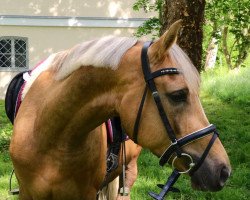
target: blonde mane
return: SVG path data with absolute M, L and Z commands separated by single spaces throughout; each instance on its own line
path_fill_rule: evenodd
M 198 92 L 199 91 L 200 81 L 200 77 L 198 72 L 194 65 L 192 63 L 190 59 L 184 51 L 176 44 L 175 44 L 170 48 L 169 53 L 169 54 L 171 58 L 177 65 L 180 68 L 185 79 L 186 80 L 189 87 L 191 89 Z
M 108 36 L 99 39 L 85 42 L 81 44 L 77 45 L 71 49 L 64 52 L 60 52 L 55 58 L 53 66 L 57 72 L 56 77 L 57 80 L 63 79 L 82 66 L 106 67 L 108 67 L 114 70 L 117 69 L 121 58 L 127 50 L 136 44 L 137 40 L 136 38 L 120 37 Z
M 135 38 L 108 36 L 102 38 L 85 42 L 75 46 L 72 49 L 57 53 L 53 62 L 52 66 L 57 72 L 55 78 L 58 80 L 63 79 L 82 66 L 108 67 L 114 70 L 117 69 L 120 61 L 125 52 L 137 43 L 138 40 Z M 169 55 L 181 69 L 189 87 L 197 91 L 199 90 L 200 80 L 199 75 L 196 69 L 193 65 L 191 61 L 184 51 L 175 43 L 169 50 Z
M 120 60 L 126 51 L 135 45 L 139 41 L 135 38 L 121 37 L 108 36 L 102 38 L 81 43 L 70 49 L 56 53 L 48 57 L 45 61 L 32 71 L 30 75 L 26 79 L 26 85 L 23 92 L 22 99 L 24 97 L 33 83 L 40 73 L 50 68 L 56 71 L 55 78 L 57 80 L 63 79 L 82 66 L 104 67 L 108 67 L 114 70 L 118 68 Z M 182 49 L 175 43 L 169 50 L 169 54 L 179 68 L 180 67 L 187 82 L 190 88 L 198 92 L 200 82 L 199 75 L 196 69 L 188 57 Z

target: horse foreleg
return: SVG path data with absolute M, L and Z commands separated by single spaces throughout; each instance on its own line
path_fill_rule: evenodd
M 130 200 L 130 191 L 133 185 L 136 180 L 138 172 L 137 167 L 137 159 L 139 155 L 141 149 L 138 149 L 138 152 L 132 157 L 129 158 L 132 160 L 129 160 L 125 173 L 126 174 L 125 179 L 126 190 L 128 191 L 128 196 L 122 196 L 122 194 L 119 194 L 119 184 L 119 177 L 116 178 L 101 190 L 98 196 L 98 200 Z
M 126 174 L 125 179 L 126 190 L 130 191 L 133 185 L 136 180 L 138 172 L 137 169 L 137 160 L 141 151 L 141 147 L 136 144 L 131 140 L 129 140 L 125 142 L 126 146 L 126 155 L 127 167 L 125 173 Z M 109 184 L 102 189 L 99 193 L 99 197 L 98 200 L 128 200 L 130 199 L 130 195 L 126 196 L 122 196 L 119 192 L 119 177 L 117 177 L 122 172 L 122 156 L 120 152 L 120 160 L 118 169 L 111 173 L 109 177 L 107 177 L 107 184 L 109 181 Z

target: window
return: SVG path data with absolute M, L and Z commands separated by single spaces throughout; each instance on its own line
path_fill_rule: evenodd
M 9 71 L 16 70 L 23 70 L 28 68 L 28 49 L 27 38 L 19 37 L 0 37 L 0 70 L 5 70 Z

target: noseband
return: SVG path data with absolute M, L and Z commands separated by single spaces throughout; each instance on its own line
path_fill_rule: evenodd
M 162 190 L 159 195 L 152 192 L 148 194 L 155 199 L 159 200 L 163 200 L 169 191 L 175 192 L 180 190 L 173 187 L 174 184 L 182 173 L 189 173 L 191 177 L 198 169 L 201 166 L 209 152 L 214 142 L 219 135 L 214 125 L 210 125 L 204 128 L 189 134 L 181 138 L 177 139 L 174 131 L 170 124 L 165 111 L 157 89 L 155 84 L 154 79 L 160 76 L 167 75 L 171 76 L 180 74 L 182 72 L 176 68 L 165 68 L 152 72 L 151 73 L 149 61 L 147 53 L 148 49 L 152 42 L 145 42 L 141 52 L 141 56 L 142 68 L 146 85 L 142 98 L 138 111 L 134 127 L 134 132 L 133 139 L 135 143 L 137 143 L 139 126 L 143 107 L 147 93 L 148 88 L 152 94 L 154 100 L 158 110 L 160 116 L 166 131 L 166 133 L 171 141 L 170 145 L 161 156 L 159 163 L 162 166 L 171 161 L 172 161 L 173 172 L 168 179 L 165 185 L 158 185 Z M 190 154 L 183 152 L 182 147 L 192 142 L 208 135 L 213 134 L 208 144 L 201 157 L 194 163 L 193 158 Z M 185 171 L 178 170 L 176 166 L 177 161 L 183 159 L 188 160 L 189 166 Z

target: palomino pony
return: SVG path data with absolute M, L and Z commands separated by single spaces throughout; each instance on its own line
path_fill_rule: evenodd
M 214 126 L 209 124 L 200 102 L 198 93 L 199 87 L 199 77 L 187 56 L 175 43 L 180 24 L 180 20 L 172 25 L 166 33 L 153 43 L 144 43 L 133 38 L 113 37 L 107 37 L 83 43 L 65 51 L 57 53 L 49 57 L 39 69 L 33 71 L 28 79 L 22 94 L 23 101 L 17 114 L 14 125 L 14 130 L 10 146 L 10 152 L 20 189 L 20 200 L 71 200 L 94 199 L 105 177 L 106 169 L 106 140 L 102 123 L 114 116 L 119 116 L 123 127 L 128 136 L 138 144 L 148 149 L 160 158 L 160 165 L 168 163 L 174 167 L 173 180 L 177 179 L 179 174 L 185 172 L 191 176 L 192 185 L 195 189 L 215 191 L 220 190 L 229 176 L 231 170 L 228 157 L 219 139 L 217 138 L 218 134 Z M 152 193 L 151 196 L 157 199 L 163 199 L 165 194 L 156 195 Z

